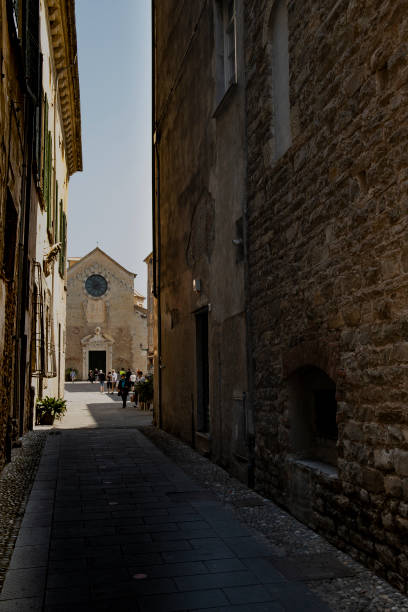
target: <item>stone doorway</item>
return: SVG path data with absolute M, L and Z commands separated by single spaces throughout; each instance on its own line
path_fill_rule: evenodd
M 96 369 L 101 370 L 106 373 L 106 350 L 89 350 L 89 370 L 94 370 Z
M 94 368 L 101 369 L 105 372 L 112 369 L 112 349 L 114 342 L 113 338 L 112 338 L 102 331 L 100 327 L 96 327 L 94 335 L 89 335 L 81 339 L 83 355 L 82 368 L 82 379 L 87 381 L 89 370 Z

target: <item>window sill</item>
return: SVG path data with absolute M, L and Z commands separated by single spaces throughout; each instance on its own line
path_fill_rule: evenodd
M 310 459 L 300 459 L 291 457 L 293 458 L 289 458 L 290 463 L 296 464 L 309 470 L 314 472 L 318 472 L 324 475 L 329 478 L 338 479 L 338 469 L 333 465 L 316 460 Z
M 216 118 L 227 108 L 228 104 L 234 93 L 237 89 L 237 82 L 235 82 L 230 84 L 219 101 L 213 113 L 212 118 Z
M 209 441 L 211 438 L 210 434 L 208 432 L 196 431 L 195 434 L 196 436 Z

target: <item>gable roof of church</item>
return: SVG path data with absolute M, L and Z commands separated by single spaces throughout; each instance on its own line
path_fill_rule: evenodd
M 132 275 L 134 278 L 138 275 L 130 271 L 125 268 L 101 249 L 99 247 L 95 247 L 92 251 L 80 258 L 67 269 L 67 274 L 80 263 L 94 254 L 98 252 L 105 256 L 111 262 L 120 268 L 128 274 Z

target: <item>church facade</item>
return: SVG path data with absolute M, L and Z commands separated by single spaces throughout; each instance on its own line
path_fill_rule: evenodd
M 69 258 L 67 277 L 67 321 L 66 366 L 68 370 L 75 369 L 79 379 L 86 380 L 90 369 L 102 369 L 105 373 L 113 368 L 117 370 L 123 368 L 140 369 L 145 373 L 147 362 L 147 311 L 143 305 L 145 298 L 134 291 L 134 282 L 135 274 L 127 270 L 97 247 L 83 258 Z

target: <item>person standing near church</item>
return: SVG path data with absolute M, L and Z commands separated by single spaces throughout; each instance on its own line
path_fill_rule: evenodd
M 118 375 L 116 371 L 113 368 L 112 373 L 112 393 L 115 391 L 118 379 Z
M 102 393 L 104 392 L 104 388 L 106 377 L 103 371 L 101 370 L 99 370 L 98 378 L 100 385 L 100 392 Z
M 127 394 L 128 396 L 130 385 L 127 379 L 126 378 L 125 374 L 122 374 L 120 380 L 118 384 L 118 392 L 122 398 L 123 406 L 123 408 L 126 408 Z
M 107 375 L 107 392 L 109 395 L 112 391 L 112 373 L 110 370 Z

